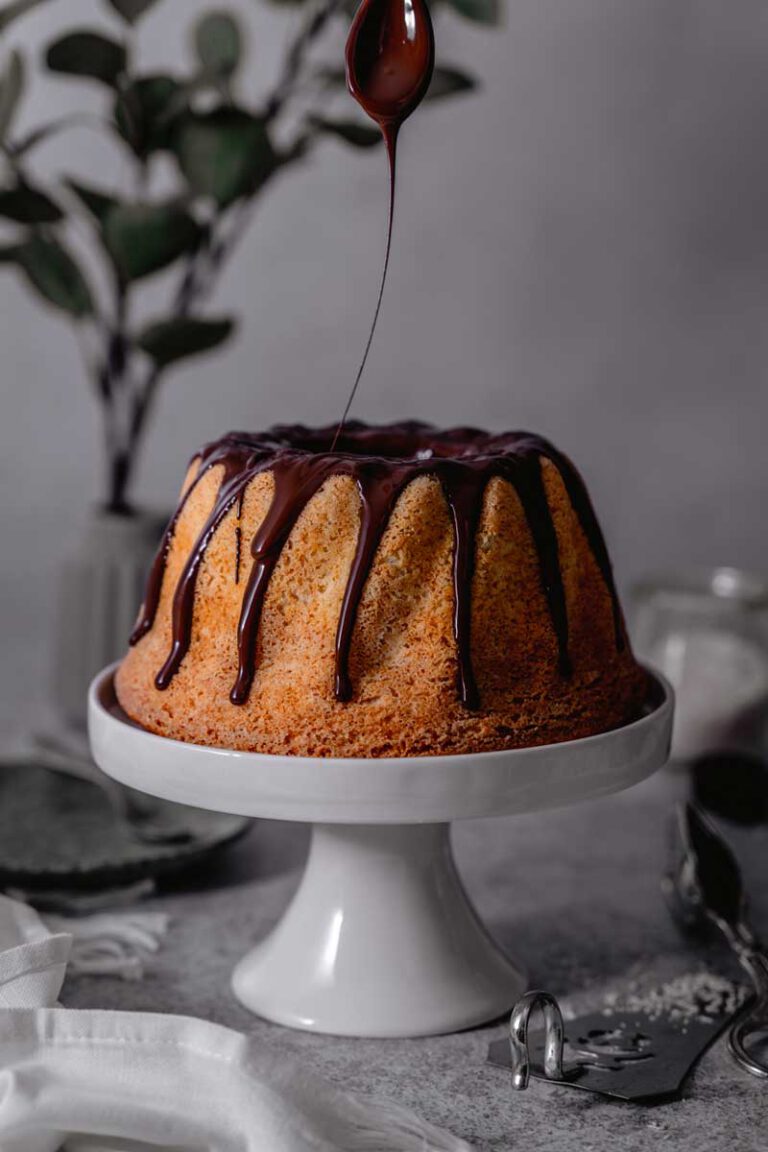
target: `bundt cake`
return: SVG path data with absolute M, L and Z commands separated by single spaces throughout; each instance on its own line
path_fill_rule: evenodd
M 571 462 L 545 439 L 526 433 L 489 434 L 469 427 L 442 431 L 414 422 L 377 427 L 352 422 L 331 452 L 334 430 L 281 425 L 264 434 L 233 433 L 201 450 L 191 461 L 179 503 L 154 563 L 128 653 L 115 676 L 118 700 L 130 717 L 152 732 L 189 742 L 280 754 L 377 757 L 468 752 L 535 745 L 588 736 L 635 718 L 647 691 L 646 677 L 630 651 L 603 538 L 582 480 Z

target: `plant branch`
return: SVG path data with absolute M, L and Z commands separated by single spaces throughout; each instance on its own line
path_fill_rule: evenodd
M 101 132 L 105 127 L 111 128 L 110 120 L 94 114 L 84 113 L 74 113 L 27 131 L 26 135 L 15 141 L 3 144 L 1 149 L 10 158 L 19 157 L 26 154 L 30 149 L 47 141 L 59 133 L 73 128 L 82 127 Z
M 324 30 L 328 22 L 337 11 L 341 10 L 344 0 L 321 0 L 319 6 L 310 13 L 289 48 L 282 74 L 266 106 L 265 118 L 269 123 L 278 116 L 294 93 L 295 87 L 303 69 L 307 54 L 314 42 Z
M 90 372 L 103 408 L 109 472 L 108 508 L 119 513 L 129 509 L 127 497 L 141 442 L 164 375 L 164 367 L 154 362 L 137 372 L 139 351 L 131 334 L 128 318 L 128 286 L 111 270 L 114 303 L 111 316 L 96 315 L 95 320 L 100 348 L 95 360 L 91 359 Z M 209 298 L 247 230 L 263 183 L 251 193 L 215 216 L 195 251 L 186 260 L 172 297 L 169 317 L 181 319 L 193 315 L 198 306 Z M 301 24 L 287 50 L 284 67 L 261 115 L 267 125 L 277 119 L 306 82 L 309 52 L 334 15 L 344 8 L 345 0 L 319 0 Z M 293 144 L 278 154 L 278 167 L 285 167 L 304 156 L 311 140 L 301 132 Z M 7 149 L 7 160 L 20 171 L 23 152 L 48 133 L 44 129 L 27 137 L 18 149 Z M 138 174 L 142 189 L 148 176 L 147 166 L 141 162 Z M 66 119 L 51 130 L 66 126 Z

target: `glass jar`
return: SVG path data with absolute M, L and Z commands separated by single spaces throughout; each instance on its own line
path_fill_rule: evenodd
M 645 579 L 633 589 L 633 643 L 638 658 L 662 671 L 677 691 L 672 751 L 672 761 L 689 761 L 714 753 L 735 752 L 764 756 L 768 729 L 768 579 L 733 568 L 722 567 L 706 572 Z

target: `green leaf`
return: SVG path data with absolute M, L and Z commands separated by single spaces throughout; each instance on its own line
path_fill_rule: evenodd
M 18 18 L 26 14 L 47 1 L 45 0 L 14 0 L 14 2 L 5 4 L 0 10 L 0 33 L 4 32 L 8 26 Z
M 135 24 L 156 2 L 156 0 L 107 0 L 111 7 L 129 24 Z
M 425 99 L 431 101 L 470 91 L 476 88 L 476 82 L 470 75 L 457 68 L 449 66 L 436 67 Z
M 123 281 L 137 280 L 163 269 L 184 254 L 194 251 L 200 239 L 200 227 L 192 217 L 176 203 L 144 204 L 117 205 L 106 214 L 103 223 L 103 236 L 106 247 Z
M 134 81 L 118 94 L 115 102 L 114 117 L 118 132 L 140 158 L 145 159 L 150 153 L 170 148 L 174 119 L 186 105 L 185 89 L 173 76 L 157 74 L 140 78 Z
M 335 136 L 347 143 L 358 148 L 370 148 L 382 142 L 382 135 L 379 129 L 371 128 L 351 120 L 333 121 L 320 117 L 310 117 L 310 123 L 317 131 Z
M 237 107 L 222 107 L 206 113 L 189 112 L 179 119 L 174 133 L 173 147 L 179 166 L 194 194 L 213 198 L 220 206 L 225 207 L 240 197 L 254 193 L 269 177 L 277 166 L 277 160 L 263 120 Z
M 197 56 L 204 69 L 213 75 L 226 78 L 232 76 L 238 68 L 242 54 L 242 39 L 239 24 L 233 15 L 224 11 L 205 14 L 194 27 L 194 42 Z
M 59 222 L 64 216 L 58 205 L 40 190 L 20 181 L 13 187 L 0 190 L 0 216 L 24 224 L 50 224 Z
M 103 223 L 109 211 L 118 204 L 117 198 L 71 178 L 65 178 L 64 183 L 78 198 L 99 224 Z
M 446 0 L 450 7 L 465 18 L 473 22 L 489 26 L 497 26 L 501 23 L 502 9 L 501 0 Z
M 33 234 L 27 241 L 17 248 L 15 259 L 26 275 L 31 285 L 47 302 L 77 318 L 82 318 L 93 313 L 93 300 L 86 279 L 72 256 L 58 241 L 48 236 Z
M 24 86 L 24 62 L 19 52 L 14 50 L 11 54 L 6 68 L 0 80 L 0 140 L 5 140 L 13 121 Z
M 49 69 L 54 72 L 74 76 L 94 79 L 113 87 L 126 68 L 127 60 L 125 48 L 117 42 L 97 33 L 84 30 L 70 33 L 50 44 L 46 52 L 46 62 Z
M 212 349 L 227 340 L 234 330 L 235 322 L 230 318 L 210 319 L 175 318 L 150 325 L 137 337 L 137 343 L 155 362 L 158 366 L 163 368 L 174 362 Z

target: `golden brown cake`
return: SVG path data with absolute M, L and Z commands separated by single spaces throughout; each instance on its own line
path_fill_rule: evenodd
M 569 460 L 544 439 L 524 432 L 495 435 L 464 428 L 441 432 L 417 422 L 375 428 L 351 422 L 332 451 L 333 428 L 278 427 L 265 434 L 231 434 L 201 450 L 189 466 L 180 501 L 154 564 L 130 649 L 115 677 L 118 699 L 128 715 L 153 732 L 189 742 L 262 752 L 319 756 L 384 756 L 441 754 L 521 747 L 584 737 L 635 719 L 647 691 L 647 678 L 630 653 L 605 544 L 581 478 Z

